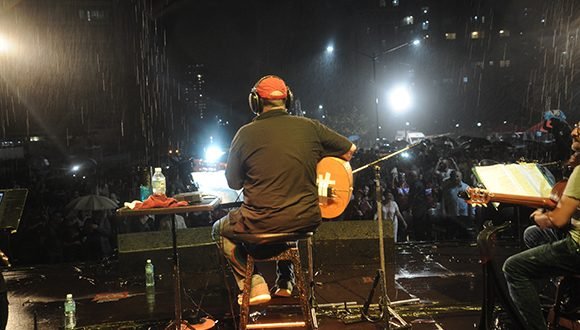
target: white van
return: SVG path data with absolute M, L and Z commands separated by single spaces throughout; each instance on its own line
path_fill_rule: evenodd
M 414 144 L 421 141 L 426 138 L 425 134 L 423 132 L 411 131 L 403 130 L 399 130 L 396 132 L 395 139 L 397 141 L 405 141 L 410 144 Z

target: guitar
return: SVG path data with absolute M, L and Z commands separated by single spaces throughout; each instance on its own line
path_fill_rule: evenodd
M 325 157 L 318 162 L 316 171 L 317 173 L 317 182 L 320 208 L 322 217 L 327 219 L 336 217 L 343 213 L 347 206 L 351 198 L 353 189 L 353 173 L 349 162 L 337 157 Z
M 363 170 L 418 146 L 425 145 L 426 141 L 420 141 L 382 157 L 353 171 L 349 162 L 337 157 L 325 157 L 318 162 L 317 167 L 317 181 L 320 210 L 323 218 L 334 218 L 340 215 L 346 208 L 352 195 L 353 189 L 353 174 Z
M 488 203 L 493 202 L 501 202 L 526 206 L 533 208 L 546 208 L 551 209 L 555 208 L 561 196 L 567 181 L 560 181 L 553 187 L 549 197 L 538 197 L 497 193 L 489 192 L 488 190 L 479 188 L 468 188 L 466 191 L 466 202 L 475 206 L 487 206 Z

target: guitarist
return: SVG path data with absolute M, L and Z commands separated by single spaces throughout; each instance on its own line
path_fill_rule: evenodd
M 541 209 L 534 211 L 530 216 L 540 229 L 569 227 L 567 234 L 563 239 L 548 243 L 523 251 L 508 258 L 503 265 L 503 270 L 510 296 L 526 325 L 525 329 L 547 329 L 546 321 L 542 312 L 538 293 L 534 284 L 535 280 L 570 274 L 577 274 L 580 270 L 580 166 L 576 166 L 570 176 L 563 194 L 556 207 L 552 210 L 546 212 Z M 571 133 L 572 141 L 572 149 L 575 153 L 580 151 L 580 132 L 577 123 Z
M 324 156 L 337 156 L 349 161 L 357 148 L 348 139 L 315 120 L 303 117 L 291 116 L 287 111 L 292 102 L 292 93 L 283 80 L 276 76 L 269 75 L 262 78 L 254 85 L 249 95 L 250 108 L 257 115 L 252 122 L 240 128 L 236 134 L 231 144 L 225 173 L 228 184 L 233 190 L 244 189 L 244 201 L 240 208 L 231 211 L 213 225 L 212 236 L 231 266 L 238 286 L 242 291 L 246 264 L 246 253 L 242 242 L 236 240 L 235 233 L 270 233 L 312 231 L 317 228 L 321 221 L 321 217 L 316 182 L 316 165 Z M 294 285 L 294 276 L 290 262 L 278 262 L 276 286 L 273 291 L 276 296 L 290 296 Z M 267 302 L 271 299 L 267 284 L 262 276 L 256 270 L 251 280 L 250 304 L 254 305 Z M 241 294 L 238 301 L 241 305 Z
M 528 248 L 532 248 L 547 243 L 553 242 L 565 238 L 567 232 L 567 228 L 541 228 L 536 225 L 531 225 L 524 230 L 523 237 L 524 244 Z M 569 160 L 564 163 L 562 173 L 563 171 L 565 180 L 569 177 L 575 166 L 577 166 L 580 161 L 580 152 L 575 152 L 569 159 Z

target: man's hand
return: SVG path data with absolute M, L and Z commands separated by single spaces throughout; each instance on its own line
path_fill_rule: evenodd
M 547 213 L 542 209 L 536 209 L 530 216 L 530 218 L 534 220 L 534 222 L 542 229 L 551 228 L 555 227 L 554 226 L 550 220 Z
M 350 149 L 346 153 L 339 157 L 347 161 L 350 161 L 352 158 L 354 154 L 357 149 L 356 145 L 352 144 Z
M 5 266 L 9 267 L 11 266 L 8 258 L 3 252 L 3 251 L 0 250 L 0 259 Z

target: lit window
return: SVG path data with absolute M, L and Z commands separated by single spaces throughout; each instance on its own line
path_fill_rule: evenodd
M 412 16 L 407 16 L 403 18 L 403 25 L 410 25 L 414 24 L 414 17 Z
M 482 33 L 478 31 L 472 31 L 471 34 L 471 39 L 480 39 L 482 37 Z
M 489 61 L 489 65 L 492 66 L 494 65 L 494 61 Z
M 77 12 L 79 13 L 79 17 L 80 19 L 88 22 L 95 21 L 101 21 L 106 19 L 107 14 L 105 10 L 99 9 L 81 9 Z
M 429 21 L 427 20 L 423 22 L 422 21 L 421 27 L 422 25 L 422 30 L 428 30 L 429 28 Z
M 511 62 L 510 60 L 500 60 L 500 66 L 501 68 L 505 68 L 510 66 Z
M 499 30 L 499 36 L 502 37 L 509 37 L 510 35 L 510 31 L 508 30 L 501 29 L 503 30 Z
M 449 33 L 445 33 L 445 39 L 450 40 L 455 40 L 456 38 L 456 33 L 454 32 L 447 32 Z
M 468 82 L 468 77 L 466 76 L 463 77 L 463 82 L 466 83 Z

